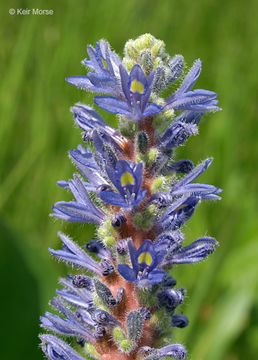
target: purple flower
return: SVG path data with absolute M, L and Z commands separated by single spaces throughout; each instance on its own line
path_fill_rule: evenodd
M 141 190 L 143 166 L 142 163 L 138 164 L 133 163 L 123 160 L 119 160 L 116 164 L 114 169 L 107 165 L 106 170 L 110 180 L 115 187 L 118 192 L 119 193 L 115 192 L 108 188 L 100 189 L 99 193 L 99 197 L 104 201 L 112 205 L 120 206 L 126 208 L 130 208 L 135 206 L 139 204 L 143 199 L 146 193 L 146 190 Z
M 177 147 L 181 145 L 192 135 L 197 135 L 198 131 L 197 125 L 189 123 L 179 122 L 181 121 L 175 121 L 165 130 L 160 139 L 157 145 L 158 148 L 164 151 Z
M 189 245 L 185 247 L 181 247 L 175 251 L 169 251 L 166 257 L 164 262 L 162 264 L 162 268 L 170 264 L 177 264 L 194 263 L 202 261 L 210 254 L 214 252 L 215 246 L 219 245 L 217 241 L 213 238 L 209 237 L 200 238 Z
M 127 280 L 133 282 L 137 282 L 141 285 L 154 285 L 161 282 L 164 278 L 167 273 L 162 270 L 158 270 L 157 268 L 161 263 L 166 253 L 163 251 L 156 252 L 153 244 L 151 240 L 145 240 L 137 251 L 132 241 L 131 240 L 128 242 L 128 246 L 132 267 L 132 268 L 125 264 L 119 264 L 117 268 L 119 273 Z
M 112 113 L 116 113 L 126 115 L 130 120 L 135 121 L 140 121 L 143 117 L 147 117 L 159 113 L 162 109 L 162 107 L 154 103 L 148 103 L 152 89 L 152 84 L 154 77 L 155 72 L 154 71 L 146 78 L 140 66 L 136 64 L 132 69 L 129 76 L 124 66 L 120 66 L 120 74 L 123 93 L 123 98 L 116 97 L 104 95 L 95 97 L 95 102 L 98 106 L 107 111 Z
M 181 344 L 171 344 L 159 348 L 141 347 L 141 337 L 146 336 L 144 322 L 157 316 L 157 332 L 162 336 L 158 340 L 159 345 L 166 334 L 160 311 L 162 307 L 167 318 L 166 326 L 183 328 L 188 325 L 187 317 L 175 311 L 184 301 L 185 292 L 183 288 L 176 289 L 176 280 L 169 274 L 174 264 L 197 263 L 207 258 L 219 244 L 212 237 L 202 237 L 183 247 L 184 234 L 179 230 L 193 214 L 202 199 L 219 199 L 221 189 L 209 184 L 193 182 L 211 165 L 212 159 L 207 159 L 195 167 L 191 160 L 173 161 L 175 148 L 183 144 L 192 135 L 197 134 L 200 119 L 206 112 L 219 110 L 216 92 L 200 89 L 193 89 L 201 71 L 201 61 L 197 60 L 174 93 L 165 99 L 160 96 L 166 87 L 181 76 L 184 66 L 184 58 L 179 54 L 172 58 L 166 53 L 164 43 L 147 33 L 127 43 L 123 63 L 104 39 L 96 43 L 96 48 L 88 47 L 88 58 L 82 61 L 88 69 L 87 76 L 72 76 L 65 79 L 70 83 L 87 91 L 99 93 L 94 99 L 96 105 L 109 112 L 119 115 L 121 133 L 110 126 L 92 107 L 78 103 L 71 108 L 75 122 L 83 132 L 83 141 L 88 144 L 84 147 L 80 145 L 68 153 L 83 178 L 76 174 L 69 181 L 59 181 L 58 185 L 71 191 L 74 197 L 72 201 L 59 201 L 53 207 L 53 216 L 72 222 L 92 223 L 99 226 L 97 240 L 89 240 L 82 249 L 66 235 L 58 233 L 63 245 L 60 250 L 48 249 L 53 256 L 79 269 L 81 273 L 58 279 L 63 288 L 56 290 L 57 296 L 50 302 L 55 313 L 47 312 L 41 318 L 41 326 L 48 331 L 74 338 L 85 349 L 90 357 L 112 356 L 112 349 L 116 347 L 115 352 L 147 360 L 155 360 L 163 358 L 186 359 L 186 350 Z M 43 352 L 51 360 L 82 360 L 85 359 L 59 338 L 52 335 L 41 335 Z M 125 281 L 131 282 L 136 296 L 135 308 L 131 309 L 130 295 Z M 161 180 L 162 192 L 156 192 L 156 180 Z M 152 240 L 140 240 L 150 236 Z M 126 314 L 122 325 L 121 317 Z M 139 293 L 144 288 L 144 294 Z
M 92 202 L 86 189 L 83 183 L 79 178 L 78 175 L 74 174 L 74 179 L 68 181 L 68 185 L 74 196 L 77 201 L 68 201 L 70 202 L 63 201 L 57 202 L 52 208 L 54 213 L 50 215 L 63 219 L 62 220 L 73 222 L 94 223 L 100 225 L 104 221 L 106 217 L 105 213 L 101 210 Z
M 47 334 L 49 335 L 45 334 L 44 335 L 40 335 L 40 338 L 42 342 L 41 347 L 46 356 L 51 360 L 85 360 L 85 358 L 80 355 L 74 350 L 66 343 L 64 341 L 53 335 Z
M 90 59 L 84 59 L 82 63 L 95 72 L 88 72 L 87 76 L 71 76 L 66 78 L 66 81 L 71 84 L 87 91 L 95 92 L 100 93 L 106 93 L 118 96 L 121 94 L 121 88 L 119 80 L 119 66 L 121 65 L 121 61 L 119 57 L 111 50 L 109 44 L 104 40 L 99 40 L 101 41 L 96 43 L 96 51 L 92 46 L 88 46 L 87 50 Z
M 208 184 L 196 183 L 192 183 L 195 179 L 201 175 L 212 163 L 213 159 L 209 158 L 204 161 L 195 167 L 182 178 L 176 182 L 172 184 L 169 192 L 159 192 L 152 195 L 149 201 L 157 205 L 160 209 L 165 208 L 170 205 L 170 210 L 173 209 L 173 211 L 182 209 L 181 204 L 179 209 L 174 208 L 173 201 L 178 198 L 184 196 L 191 195 L 198 200 L 204 199 L 219 200 L 220 196 L 217 195 L 222 192 L 222 189 L 212 185 Z M 174 162 L 170 165 L 170 169 L 172 169 L 186 165 L 189 170 L 189 164 L 184 160 L 182 164 L 178 163 L 173 167 Z M 164 213 L 167 214 L 167 212 Z
M 164 359 L 165 356 L 171 357 L 175 359 L 185 359 L 187 353 L 186 350 L 183 345 L 179 344 L 172 344 L 163 347 L 159 349 L 151 348 L 147 346 L 144 346 L 139 349 L 139 353 L 141 354 L 147 352 L 149 355 L 143 359 L 147 360 L 153 360 Z
M 88 341 L 94 341 L 95 339 L 94 332 L 86 325 L 93 325 L 92 323 L 90 324 L 84 323 L 80 321 L 80 317 L 76 313 L 74 313 L 58 298 L 56 298 L 49 303 L 61 313 L 61 314 L 65 316 L 64 318 L 58 315 L 53 314 L 48 312 L 45 313 L 45 316 L 42 316 L 40 320 L 41 320 L 42 327 L 60 334 L 67 336 L 73 336 L 81 338 Z M 82 310 L 85 312 L 87 310 Z
M 183 82 L 177 91 L 170 96 L 166 100 L 165 110 L 171 109 L 178 110 L 187 110 L 201 112 L 212 111 L 216 111 L 221 109 L 217 106 L 218 100 L 216 100 L 217 96 L 216 92 L 200 89 L 190 91 L 195 84 L 200 74 L 201 70 L 201 62 L 198 58 L 186 76 Z
M 112 141 L 112 143 L 115 147 L 119 148 L 122 144 L 124 140 L 118 130 L 116 130 L 109 126 L 95 110 L 89 106 L 83 104 L 77 103 L 71 108 L 71 112 L 74 114 L 74 118 L 75 122 L 81 129 L 85 131 L 84 141 L 92 141 L 92 132 L 97 129 L 101 130 L 105 135 L 105 139 Z
M 179 344 L 170 344 L 172 345 L 168 345 L 159 349 L 158 350 L 158 354 L 164 357 L 165 356 L 172 357 L 175 359 L 185 359 L 187 353 L 183 345 Z
M 102 269 L 98 263 L 83 250 L 76 244 L 67 236 L 60 232 L 58 234 L 63 243 L 63 248 L 60 250 L 49 249 L 50 253 L 56 257 L 56 258 L 65 262 L 87 270 L 95 273 L 101 276 L 102 272 Z

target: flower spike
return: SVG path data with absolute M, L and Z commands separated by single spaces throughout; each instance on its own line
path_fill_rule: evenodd
M 40 335 L 42 350 L 49 360 L 81 360 L 88 359 L 111 360 L 159 360 L 166 358 L 185 359 L 187 353 L 184 345 L 170 343 L 165 328 L 184 329 L 190 322 L 180 309 L 184 301 L 186 292 L 183 288 L 178 288 L 176 280 L 170 275 L 174 265 L 199 263 L 214 252 L 219 243 L 212 237 L 201 237 L 188 245 L 184 245 L 183 226 L 193 215 L 197 206 L 204 200 L 218 200 L 222 191 L 219 187 L 196 180 L 212 164 L 212 158 L 207 159 L 195 166 L 191 160 L 175 158 L 176 148 L 186 143 L 189 137 L 197 134 L 201 118 L 208 112 L 220 110 L 216 92 L 200 89 L 193 89 L 201 72 L 201 60 L 196 60 L 176 91 L 166 98 L 162 98 L 162 92 L 174 81 L 181 78 L 185 64 L 183 56 L 179 55 L 171 57 L 165 51 L 165 43 L 146 33 L 135 40 L 129 40 L 125 46 L 125 56 L 122 60 L 110 47 L 107 41 L 100 40 L 95 47 L 87 46 L 88 57 L 82 61 L 87 70 L 87 74 L 67 77 L 67 82 L 84 90 L 96 94 L 93 101 L 96 105 L 110 113 L 117 114 L 119 129 L 114 129 L 91 107 L 77 102 L 71 109 L 75 123 L 83 131 L 82 144 L 69 151 L 69 155 L 78 172 L 69 180 L 58 181 L 59 186 L 71 192 L 71 200 L 54 203 L 52 216 L 73 223 L 93 223 L 96 227 L 96 238 L 83 237 L 86 242 L 81 247 L 63 233 L 59 233 L 63 248 L 56 250 L 49 248 L 50 253 L 56 258 L 75 268 L 73 274 L 59 280 L 61 287 L 56 290 L 56 296 L 50 303 L 55 313 L 47 312 L 40 319 L 42 329 L 71 338 L 76 351 L 64 341 L 51 334 Z

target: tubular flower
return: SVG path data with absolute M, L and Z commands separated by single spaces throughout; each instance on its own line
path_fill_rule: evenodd
M 125 68 L 121 64 L 120 71 L 121 81 L 124 99 L 104 95 L 95 97 L 95 103 L 100 107 L 108 112 L 122 114 L 127 116 L 128 120 L 132 120 L 136 121 L 149 116 L 159 113 L 162 109 L 162 107 L 154 103 L 148 104 L 152 89 L 152 85 L 155 73 L 154 70 L 146 79 L 143 71 L 139 65 L 134 65 L 129 76 Z
M 200 238 L 185 246 L 182 227 L 192 216 L 202 200 L 217 200 L 222 190 L 216 186 L 195 181 L 212 164 L 210 157 L 195 166 L 191 160 L 175 160 L 175 149 L 187 141 L 190 136 L 197 134 L 201 117 L 207 112 L 219 110 L 216 93 L 206 90 L 192 89 L 200 75 L 201 61 L 197 60 L 181 82 L 181 86 L 171 95 L 164 99 L 159 95 L 169 84 L 183 77 L 184 61 L 182 55 L 169 56 L 165 51 L 165 44 L 148 33 L 135 40 L 129 40 L 125 47 L 125 57 L 121 60 L 105 40 L 100 40 L 95 47 L 87 47 L 88 57 L 82 61 L 89 70 L 85 76 L 71 76 L 66 79 L 69 83 L 87 91 L 104 94 L 95 96 L 95 104 L 107 111 L 118 115 L 119 129 L 114 129 L 91 107 L 78 103 L 71 108 L 75 123 L 83 132 L 83 144 L 68 152 L 79 173 L 74 174 L 72 179 L 58 181 L 58 185 L 70 191 L 72 195 L 71 201 L 59 201 L 53 205 L 51 215 L 66 221 L 78 223 L 94 223 L 97 228 L 97 238 L 90 239 L 82 246 L 77 245 L 68 235 L 58 233 L 62 244 L 60 249 L 49 249 L 50 253 L 59 260 L 73 266 L 79 272 L 60 279 L 61 288 L 56 291 L 56 295 L 50 303 L 55 313 L 47 312 L 40 318 L 43 330 L 70 338 L 71 345 L 53 334 L 40 334 L 42 350 L 50 360 L 76 360 L 91 359 L 114 360 L 157 360 L 166 358 L 185 359 L 187 351 L 182 344 L 169 343 L 168 336 L 164 336 L 164 328 L 185 328 L 189 322 L 187 317 L 177 310 L 184 301 L 185 289 L 176 287 L 176 281 L 171 275 L 174 264 L 189 264 L 203 261 L 213 252 L 218 244 L 215 239 L 207 236 Z
M 120 206 L 125 208 L 135 206 L 141 202 L 146 194 L 146 190 L 141 190 L 142 180 L 142 174 L 143 168 L 142 163 L 137 164 L 128 162 L 124 160 L 119 160 L 116 164 L 114 169 L 107 165 L 106 170 L 110 180 L 115 187 L 118 191 L 118 193 L 109 190 L 105 188 L 100 190 L 99 197 L 104 201 L 110 204 Z
M 128 281 L 143 283 L 145 285 L 152 285 L 160 283 L 164 278 L 167 272 L 160 270 L 155 269 L 160 265 L 166 253 L 163 251 L 156 252 L 153 244 L 151 240 L 145 240 L 137 251 L 135 247 L 131 240 L 128 243 L 129 252 L 132 265 L 133 268 L 131 268 L 126 264 L 119 264 L 117 268 L 118 272 Z

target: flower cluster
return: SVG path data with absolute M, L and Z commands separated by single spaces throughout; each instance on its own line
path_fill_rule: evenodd
M 190 160 L 175 161 L 175 148 L 185 143 L 190 136 L 197 134 L 201 117 L 208 112 L 219 110 L 216 92 L 200 89 L 193 89 L 201 70 L 201 61 L 197 60 L 185 75 L 183 58 L 180 54 L 171 58 L 165 51 L 164 43 L 147 33 L 135 40 L 129 40 L 125 47 L 125 56 L 122 61 L 111 49 L 106 40 L 100 40 L 95 47 L 88 46 L 88 57 L 82 61 L 89 70 L 85 76 L 73 76 L 66 78 L 67 82 L 84 90 L 101 94 L 94 97 L 94 104 L 111 113 L 118 114 L 119 130 L 111 128 L 94 109 L 80 103 L 71 108 L 75 122 L 82 131 L 84 144 L 70 151 L 70 156 L 79 173 L 75 173 L 72 179 L 58 182 L 59 186 L 71 191 L 74 200 L 57 202 L 53 207 L 52 216 L 72 222 L 97 224 L 96 238 L 91 240 L 82 248 L 66 235 L 58 233 L 63 244 L 60 250 L 48 249 L 53 256 L 79 269 L 79 273 L 60 279 L 61 289 L 57 289 L 57 295 L 50 303 L 56 313 L 47 312 L 41 319 L 41 326 L 52 333 L 75 339 L 75 350 L 59 337 L 52 334 L 40 335 L 43 351 L 50 360 L 81 360 L 85 359 L 120 360 L 138 359 L 155 360 L 166 358 L 185 359 L 186 351 L 182 344 L 168 344 L 167 329 L 171 327 L 183 328 L 188 325 L 188 318 L 180 312 L 179 307 L 184 302 L 185 290 L 176 286 L 176 280 L 170 275 L 174 264 L 202 262 L 219 244 L 212 237 L 202 237 L 184 247 L 184 236 L 180 229 L 193 214 L 198 204 L 203 200 L 218 200 L 221 189 L 212 185 L 194 182 L 211 164 L 213 159 L 207 159 L 195 166 Z M 175 92 L 165 99 L 161 97 L 161 92 L 177 79 L 181 84 Z

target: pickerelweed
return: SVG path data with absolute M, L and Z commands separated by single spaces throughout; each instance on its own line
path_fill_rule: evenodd
M 125 46 L 125 57 L 121 60 L 106 40 L 100 40 L 95 47 L 87 46 L 88 57 L 82 61 L 88 71 L 86 75 L 71 76 L 66 79 L 68 83 L 87 91 L 101 94 L 94 97 L 95 104 L 110 113 L 117 114 L 120 129 L 114 129 L 91 107 L 79 103 L 71 108 L 75 122 L 82 131 L 84 145 L 70 151 L 70 158 L 79 171 L 69 181 L 59 181 L 58 185 L 71 191 L 74 200 L 56 202 L 51 215 L 66 221 L 96 224 L 96 236 L 81 248 L 67 235 L 58 233 L 63 245 L 59 250 L 48 249 L 58 259 L 78 268 L 78 274 L 60 279 L 61 289 L 57 290 L 57 295 L 50 303 L 61 315 L 48 312 L 41 318 L 41 326 L 51 333 L 40 335 L 42 350 L 50 360 L 79 360 L 88 359 L 117 360 L 156 360 L 165 358 L 186 359 L 186 349 L 182 344 L 171 344 L 169 328 L 174 327 L 183 328 L 188 325 L 188 318 L 180 312 L 180 306 L 184 301 L 185 289 L 176 287 L 176 281 L 171 275 L 174 264 L 196 263 L 205 259 L 218 245 L 215 239 L 206 236 L 193 241 L 190 245 L 184 246 L 184 236 L 180 229 L 193 214 L 198 204 L 203 200 L 217 200 L 222 190 L 212 185 L 194 182 L 213 162 L 210 157 L 195 166 L 191 160 L 175 160 L 175 149 L 187 141 L 191 135 L 196 135 L 201 117 L 208 112 L 220 111 L 216 92 L 200 89 L 193 89 L 201 71 L 201 61 L 197 59 L 189 70 L 185 71 L 184 58 L 180 55 L 170 56 L 165 52 L 165 43 L 149 34 L 145 34 L 134 40 L 129 40 Z M 160 97 L 172 83 L 179 84 L 177 90 L 167 97 Z M 62 337 L 76 338 L 73 342 L 74 350 Z

